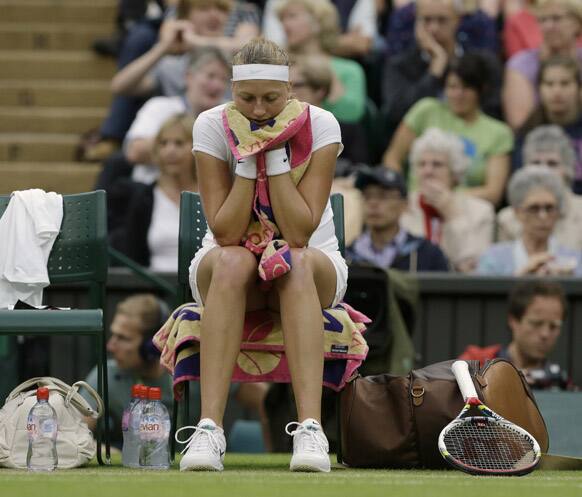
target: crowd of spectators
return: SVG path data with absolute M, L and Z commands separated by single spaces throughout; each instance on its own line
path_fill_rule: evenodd
M 169 227 L 176 224 L 179 189 L 196 190 L 195 163 L 177 150 L 192 143 L 180 126 L 205 110 L 230 99 L 230 59 L 248 39 L 261 35 L 285 46 L 292 58 L 291 78 L 295 97 L 331 111 L 340 123 L 345 150 L 339 159 L 333 190 L 345 197 L 346 240 L 352 262 L 407 269 L 505 275 L 581 273 L 582 230 L 575 229 L 582 214 L 582 136 L 581 77 L 582 4 L 577 0 L 262 0 L 123 0 L 120 5 L 115 51 L 120 66 L 110 85 L 115 97 L 100 131 L 100 141 L 85 152 L 88 160 L 102 159 L 104 166 L 97 185 L 109 191 L 111 244 L 153 270 L 172 270 L 177 241 Z M 415 247 L 404 264 L 400 252 Z M 103 40 L 96 40 L 95 48 L 104 54 Z M 158 222 L 162 214 L 173 222 Z

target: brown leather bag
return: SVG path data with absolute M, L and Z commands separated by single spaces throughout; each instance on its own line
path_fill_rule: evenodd
M 458 415 L 463 406 L 463 399 L 451 370 L 452 361 L 446 361 L 411 371 L 406 377 L 387 374 L 364 377 L 358 376 L 348 383 L 340 395 L 340 438 L 337 461 L 353 467 L 398 468 L 444 468 L 448 466 L 438 451 L 437 442 L 440 431 Z M 489 407 L 500 415 L 524 428 L 536 438 L 543 452 L 547 452 L 549 441 L 546 426 L 529 387 L 522 373 L 506 360 L 498 359 L 489 362 L 480 370 L 478 361 L 467 361 L 480 399 Z

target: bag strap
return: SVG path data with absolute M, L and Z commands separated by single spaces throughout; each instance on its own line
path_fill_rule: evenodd
M 100 418 L 103 412 L 103 402 L 99 394 L 87 383 L 83 381 L 77 381 L 71 386 L 57 378 L 51 377 L 36 377 L 25 381 L 12 390 L 7 398 L 6 402 L 13 400 L 23 394 L 33 395 L 32 387 L 44 386 L 48 387 L 50 391 L 55 391 L 60 393 L 65 399 L 65 406 L 73 405 L 82 415 L 96 419 Z M 96 411 L 83 396 L 78 393 L 79 387 L 85 388 L 96 402 L 97 408 Z

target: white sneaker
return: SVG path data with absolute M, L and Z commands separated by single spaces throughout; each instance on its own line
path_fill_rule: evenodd
M 285 429 L 287 434 L 293 436 L 293 455 L 290 464 L 290 471 L 321 472 L 330 472 L 330 460 L 328 455 L 329 445 L 326 437 L 319 423 L 313 419 L 307 419 L 301 423 L 295 422 L 288 423 Z M 290 427 L 297 427 L 294 431 L 290 431 Z
M 196 471 L 200 470 L 215 471 L 222 471 L 224 456 L 226 449 L 226 442 L 223 429 L 217 426 L 211 419 L 206 418 L 199 421 L 198 426 L 187 426 L 180 428 L 175 435 L 176 442 L 188 444 L 182 452 L 183 456 L 180 462 L 180 471 Z M 178 437 L 179 432 L 186 429 L 193 429 L 194 431 L 191 436 L 184 440 L 180 440 Z

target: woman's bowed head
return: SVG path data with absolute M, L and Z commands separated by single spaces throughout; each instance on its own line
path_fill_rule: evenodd
M 222 422 L 231 379 L 241 373 L 237 360 L 245 327 L 245 314 L 250 311 L 266 311 L 279 316 L 286 362 L 296 401 L 298 421 L 287 425 L 287 433 L 294 437 L 294 451 L 289 468 L 296 471 L 330 471 L 328 443 L 320 423 L 322 383 L 330 378 L 328 372 L 324 375 L 324 355 L 328 358 L 321 310 L 331 308 L 345 310 L 341 302 L 347 286 L 347 267 L 339 250 L 329 198 L 337 156 L 342 146 L 339 125 L 331 113 L 291 98 L 288 54 L 274 42 L 255 38 L 233 56 L 232 101 L 203 112 L 194 123 L 193 142 L 201 197 L 209 231 L 190 265 L 190 283 L 195 303 L 204 309 L 200 322 L 201 419 L 195 427 L 181 463 L 181 470 L 222 470 L 226 444 Z M 346 309 L 345 329 L 359 329 Z

